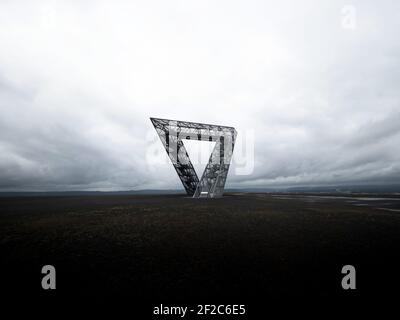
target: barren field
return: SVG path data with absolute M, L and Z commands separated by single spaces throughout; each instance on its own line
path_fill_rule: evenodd
M 28 297 L 47 294 L 80 297 L 111 297 L 122 296 L 161 302 L 176 301 L 247 301 L 253 297 L 312 296 L 380 295 L 394 291 L 399 287 L 400 217 L 398 196 L 352 196 L 260 194 L 231 193 L 220 199 L 193 199 L 180 195 L 52 197 L 26 197 L 0 198 L 0 248 L 3 279 L 2 289 L 19 297 Z M 55 265 L 57 273 L 57 288 L 53 294 L 41 289 L 41 267 L 47 264 Z M 357 271 L 357 289 L 351 292 L 341 289 L 341 268 L 346 264 L 354 265 Z

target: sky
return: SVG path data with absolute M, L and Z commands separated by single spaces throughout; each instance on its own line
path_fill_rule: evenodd
M 400 2 L 394 0 L 268 1 L 264 0 L 228 1 L 153 0 L 113 1 L 42 1 L 0 0 L 0 191 L 120 190 L 143 189 L 176 189 L 182 186 L 149 119 L 154 117 L 233 126 L 238 132 L 237 142 L 226 186 L 231 188 L 386 183 L 398 183 L 400 176 Z

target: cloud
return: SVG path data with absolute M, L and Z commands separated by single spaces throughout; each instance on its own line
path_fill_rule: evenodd
M 234 187 L 316 184 L 395 182 L 400 178 L 400 153 L 395 150 L 399 144 L 400 104 L 399 92 L 400 74 L 400 46 L 398 39 L 400 4 L 394 1 L 350 1 L 356 10 L 355 29 L 342 28 L 342 8 L 350 3 L 338 0 L 327 3 L 311 1 L 254 1 L 112 1 L 36 1 L 1 1 L 0 10 L 0 190 L 110 190 L 156 188 L 180 188 L 180 182 L 171 165 L 165 161 L 165 153 L 149 120 L 150 116 L 234 126 L 239 130 L 239 140 L 251 128 L 255 133 L 254 150 L 254 170 L 248 175 L 239 175 L 235 169 L 240 167 L 240 149 L 235 150 L 236 159 L 229 174 L 227 186 Z M 149 147 L 158 151 L 159 159 L 148 160 Z

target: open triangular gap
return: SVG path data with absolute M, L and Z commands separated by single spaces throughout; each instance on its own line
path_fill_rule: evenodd
M 209 160 L 211 154 L 215 146 L 216 141 L 212 141 L 192 140 L 182 139 L 184 145 L 186 149 L 189 156 L 191 162 L 197 174 L 199 180 L 200 180 L 207 164 Z

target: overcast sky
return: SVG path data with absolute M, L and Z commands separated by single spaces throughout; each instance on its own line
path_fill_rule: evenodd
M 400 2 L 395 0 L 325 1 L 269 1 L 263 0 L 183 1 L 36 1 L 0 0 L 0 190 L 114 190 L 154 188 L 181 188 L 180 182 L 171 164 L 149 160 L 149 145 L 166 153 L 150 121 L 149 116 L 233 126 L 238 129 L 238 140 L 254 131 L 254 156 L 244 156 L 255 163 L 250 174 L 239 174 L 235 163 L 228 176 L 227 187 L 385 183 L 399 182 L 400 172 Z M 236 157 L 242 153 L 239 147 L 235 152 Z

